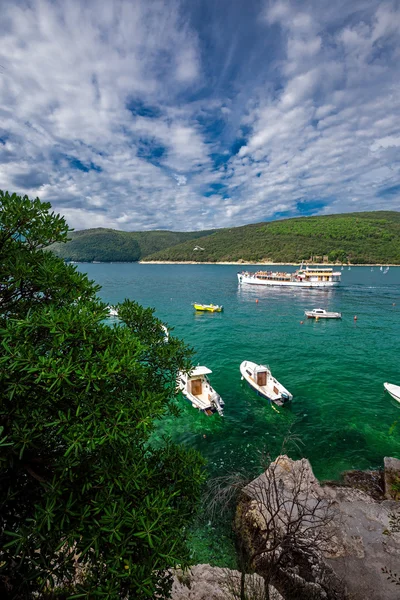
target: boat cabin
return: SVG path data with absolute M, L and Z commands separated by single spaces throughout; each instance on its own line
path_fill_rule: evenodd
M 299 269 L 296 273 L 297 278 L 302 281 L 315 282 L 340 282 L 341 274 L 340 272 L 334 272 L 332 268 L 311 268 L 307 267 L 306 269 Z
M 210 388 L 207 375 L 213 372 L 205 366 L 199 366 L 192 370 L 189 376 L 190 389 L 187 390 L 193 395 L 196 396 L 201 396 L 204 391 L 203 384 L 208 388 Z
M 267 381 L 268 371 L 267 367 L 260 365 L 254 369 L 254 373 L 253 377 L 258 386 L 262 387 L 267 385 Z

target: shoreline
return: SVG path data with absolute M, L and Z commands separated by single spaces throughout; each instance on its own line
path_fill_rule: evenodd
M 258 266 L 301 266 L 302 263 L 306 267 L 346 267 L 381 267 L 400 267 L 400 264 L 384 263 L 350 263 L 346 264 L 338 263 L 310 263 L 302 262 L 304 263 L 281 262 L 246 262 L 242 261 L 232 262 L 218 261 L 220 262 L 204 261 L 150 261 L 142 260 L 137 262 L 140 264 L 174 264 L 178 265 L 187 264 L 193 265 L 197 264 L 220 265 L 230 265 L 245 266 L 249 265 Z

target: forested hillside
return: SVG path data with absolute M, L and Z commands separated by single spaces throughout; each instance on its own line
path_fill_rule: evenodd
M 125 232 L 108 229 L 91 229 L 70 233 L 71 240 L 65 244 L 54 244 L 50 249 L 65 260 L 114 262 L 146 260 L 216 262 L 298 262 L 312 259 L 321 262 L 325 256 L 331 262 L 400 264 L 400 212 L 371 212 L 295 218 L 216 230 L 189 232 L 155 231 Z
M 296 218 L 218 230 L 212 234 L 202 238 L 201 245 L 204 250 L 194 250 L 193 241 L 182 243 L 148 256 L 147 260 L 215 262 L 223 261 L 264 262 L 298 262 L 312 259 L 319 262 L 325 256 L 330 261 L 358 263 L 381 263 L 400 264 L 400 212 L 375 211 L 371 212 Z
M 151 254 L 177 244 L 212 233 L 213 231 L 182 232 L 158 231 L 126 232 L 109 229 L 99 228 L 74 232 L 70 233 L 70 240 L 65 244 L 54 244 L 49 248 L 57 255 L 67 261 L 76 261 L 89 262 L 93 261 L 110 262 L 130 262 L 137 261 Z

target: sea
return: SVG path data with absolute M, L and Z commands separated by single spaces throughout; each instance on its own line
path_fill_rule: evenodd
M 400 385 L 400 267 L 391 267 L 386 273 L 378 267 L 343 267 L 341 286 L 329 289 L 299 289 L 238 285 L 237 274 L 239 270 L 257 271 L 260 267 L 249 265 L 102 263 L 98 264 L 80 263 L 77 267 L 102 287 L 99 295 L 106 303 L 115 304 L 128 298 L 155 309 L 155 315 L 165 323 L 171 335 L 183 339 L 195 352 L 194 364 L 204 365 L 211 369 L 210 382 L 225 401 L 225 417 L 203 415 L 181 397 L 181 416 L 167 418 L 158 424 L 155 437 L 161 439 L 166 434 L 175 441 L 199 450 L 206 459 L 210 477 L 217 477 L 239 471 L 251 475 L 260 473 L 267 456 L 274 456 L 283 451 L 295 459 L 304 456 L 310 460 L 315 474 L 320 480 L 339 479 L 342 472 L 351 469 L 373 469 L 382 467 L 384 456 L 400 457 L 400 405 L 385 392 L 383 382 Z M 193 561 L 227 566 L 233 555 L 232 541 L 222 511 L 220 524 L 202 522 L 192 533 Z M 293 401 L 284 407 L 275 409 L 241 380 L 239 366 L 243 359 L 269 365 L 273 375 L 293 394 Z M 342 313 L 342 320 L 315 320 L 304 317 L 304 310 L 321 308 Z M 223 304 L 223 313 L 197 313 L 192 306 L 193 302 Z M 267 267 L 281 271 L 295 271 L 295 266 Z

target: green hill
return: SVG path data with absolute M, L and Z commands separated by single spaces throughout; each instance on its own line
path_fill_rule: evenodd
M 313 258 L 315 262 L 321 262 L 325 256 L 330 262 L 373 263 L 400 264 L 400 212 L 377 211 L 372 212 L 293 218 L 279 221 L 258 223 L 239 227 L 205 231 L 189 232 L 156 231 L 126 232 L 100 228 L 72 232 L 70 241 L 65 244 L 54 244 L 50 249 L 65 260 L 110 262 L 146 260 L 165 261 L 229 262 L 299 262 Z
M 381 263 L 400 264 L 400 212 L 378 211 L 370 212 L 294 218 L 271 222 L 218 230 L 200 240 L 203 250 L 194 250 L 193 241 L 189 241 L 163 249 L 146 257 L 147 260 L 171 261 L 226 262 L 232 261 L 255 262 L 298 262 L 314 258 L 315 262 L 321 262 L 325 256 L 330 261 L 358 263 Z
M 112 262 L 137 261 L 151 254 L 187 240 L 196 239 L 213 232 L 215 230 L 192 232 L 150 231 L 136 232 L 124 232 L 111 229 L 98 228 L 72 232 L 69 240 L 66 244 L 53 244 L 49 249 L 65 260 L 70 261 L 89 262 L 93 261 Z

